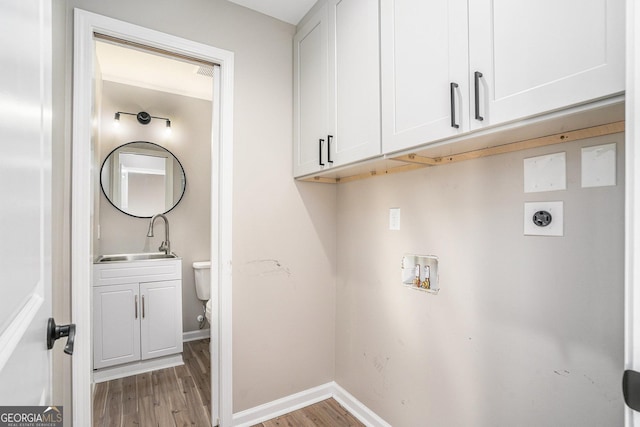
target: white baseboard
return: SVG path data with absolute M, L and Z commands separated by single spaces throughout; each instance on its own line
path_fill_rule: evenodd
M 334 393 L 333 398 L 365 425 L 371 427 L 391 427 L 391 425 L 384 420 L 352 395 L 336 383 L 333 382 Z
M 294 394 L 256 407 L 233 414 L 233 427 L 244 427 L 251 426 L 313 404 L 332 397 L 332 383 L 328 383 L 323 385 Z
M 233 414 L 233 427 L 245 427 L 252 426 L 313 404 L 332 397 L 354 416 L 364 424 L 369 427 L 392 427 L 390 425 L 335 382 L 331 382 L 323 385 L 300 392 L 268 403 Z
M 184 364 L 182 356 L 182 352 L 180 354 L 139 361 L 121 365 L 118 365 L 93 371 L 93 382 L 97 383 L 139 374 L 156 370 L 179 366 Z
M 205 329 L 197 330 L 193 331 L 183 332 L 183 342 L 193 341 L 203 339 L 210 338 L 210 329 Z

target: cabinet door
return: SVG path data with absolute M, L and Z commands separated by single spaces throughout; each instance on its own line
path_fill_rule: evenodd
M 329 101 L 333 108 L 329 108 L 334 117 L 330 117 L 328 131 L 331 135 L 330 152 L 335 165 L 345 164 L 379 155 L 381 151 L 380 126 L 380 105 L 379 2 L 371 0 L 329 0 L 330 57 L 330 85 Z
M 327 9 L 325 5 L 294 37 L 294 155 L 293 170 L 296 177 L 316 172 L 323 169 L 322 164 L 329 165 L 327 158 L 326 138 L 328 133 L 327 121 L 328 65 L 328 54 Z
M 138 287 L 138 283 L 93 287 L 93 314 L 94 336 L 94 369 L 140 360 L 140 317 Z
M 472 111 L 472 128 L 501 123 L 559 109 L 624 91 L 624 39 L 625 25 L 623 0 L 474 0 L 469 2 L 470 84 L 474 93 L 474 72 L 482 73 L 479 83 L 479 113 L 485 120 L 474 120 L 475 111 Z
M 182 327 L 182 293 L 180 280 L 172 281 L 140 283 L 141 316 L 141 356 L 143 360 L 182 352 L 183 348 Z
M 467 0 L 433 0 L 427 1 L 405 0 L 381 0 L 381 28 L 382 128 L 383 152 L 387 153 L 458 134 L 469 129 L 467 113 L 468 109 L 467 10 Z M 452 103 L 453 101 L 454 123 L 459 127 L 452 126 Z M 451 82 L 456 84 L 452 97 Z

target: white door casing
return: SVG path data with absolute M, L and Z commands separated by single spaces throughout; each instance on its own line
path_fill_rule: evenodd
M 51 356 L 46 344 L 47 321 L 51 314 L 51 119 L 52 90 L 51 3 L 46 0 L 0 0 L 0 26 L 3 35 L 0 39 L 0 57 L 4 60 L 0 72 L 0 193 L 2 197 L 0 212 L 0 233 L 2 244 L 0 251 L 0 381 L 0 405 L 52 405 Z
M 212 390 L 213 410 L 219 410 L 219 426 L 232 426 L 232 306 L 231 279 L 232 239 L 233 102 L 234 53 L 75 8 L 74 19 L 74 71 L 72 185 L 72 219 L 71 256 L 72 318 L 76 326 L 76 347 L 72 366 L 74 411 L 73 424 L 79 426 L 91 425 L 91 285 L 91 206 L 92 186 L 91 173 L 92 157 L 91 150 L 94 64 L 95 53 L 94 32 L 219 64 L 214 69 L 212 145 L 212 190 L 211 230 L 212 294 L 215 304 L 217 325 L 213 326 L 211 335 L 216 344 L 212 349 L 212 373 L 219 376 L 211 384 L 219 383 L 219 390 Z M 217 361 L 213 353 L 219 348 Z
M 640 46 L 640 8 L 636 4 L 636 0 L 626 0 L 626 33 L 626 77 L 625 112 L 626 116 L 625 143 L 625 298 L 625 352 L 624 369 L 640 371 L 640 323 L 637 319 L 640 315 L 640 263 L 637 259 L 640 255 L 640 188 L 638 176 L 640 172 L 640 151 L 637 147 L 639 130 L 636 125 L 640 119 Z M 625 427 L 640 426 L 640 412 L 634 411 L 625 405 Z

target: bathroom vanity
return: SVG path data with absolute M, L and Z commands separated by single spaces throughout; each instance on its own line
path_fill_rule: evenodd
M 152 254 L 116 255 L 99 257 L 93 266 L 93 367 L 96 375 L 108 373 L 108 378 L 130 375 L 150 370 L 182 364 L 183 339 L 182 334 L 182 306 L 181 259 L 171 254 L 158 253 Z

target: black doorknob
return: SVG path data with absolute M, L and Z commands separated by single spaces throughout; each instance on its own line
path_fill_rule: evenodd
M 631 408 L 636 411 L 640 411 L 640 373 L 633 370 L 625 370 L 623 377 L 623 396 L 626 404 Z
M 60 338 L 64 337 L 68 337 L 67 341 L 64 348 L 64 352 L 72 356 L 74 345 L 76 324 L 60 325 L 56 325 L 53 318 L 49 318 L 48 322 L 47 331 L 47 348 L 52 349 L 55 341 Z

